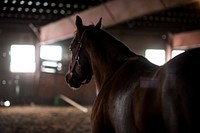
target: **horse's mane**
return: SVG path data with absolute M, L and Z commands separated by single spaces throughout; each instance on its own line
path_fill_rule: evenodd
M 113 47 L 118 50 L 119 50 L 118 52 L 125 54 L 128 56 L 130 56 L 137 55 L 131 51 L 127 46 L 116 38 L 105 31 L 101 29 L 95 28 L 95 26 L 94 25 L 90 25 L 85 27 L 87 28 L 87 29 L 91 31 L 90 36 L 91 36 L 90 38 L 94 41 L 96 42 L 96 39 L 97 40 L 101 40 L 101 42 L 97 42 L 98 43 L 101 43 L 101 44 L 98 45 L 102 45 L 102 43 L 103 42 L 107 48 L 108 49 L 110 48 L 108 47 Z

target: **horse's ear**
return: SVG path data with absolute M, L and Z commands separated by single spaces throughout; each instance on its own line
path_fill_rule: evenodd
M 99 20 L 99 21 L 95 26 L 95 27 L 100 29 L 101 28 L 102 18 L 102 16 Z
M 76 16 L 76 26 L 79 32 L 80 31 L 81 31 L 83 26 L 82 19 L 78 16 Z

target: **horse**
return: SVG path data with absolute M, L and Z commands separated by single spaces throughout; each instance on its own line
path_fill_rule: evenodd
M 200 48 L 190 49 L 179 55 L 161 66 L 154 65 L 144 57 L 133 52 L 124 44 L 119 40 L 105 31 L 101 28 L 102 18 L 95 24 L 89 25 L 83 25 L 81 17 L 76 16 L 75 24 L 77 29 L 74 37 L 71 43 L 70 48 L 72 55 L 72 59 L 65 77 L 67 84 L 72 88 L 77 89 L 81 86 L 90 82 L 93 75 L 98 92 L 93 105 L 92 104 L 91 121 L 92 133 L 192 133 L 200 132 L 198 121 L 200 117 L 199 100 L 200 80 L 198 77 L 200 74 L 200 60 Z

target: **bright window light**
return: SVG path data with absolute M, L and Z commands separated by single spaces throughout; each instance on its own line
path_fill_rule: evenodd
M 11 45 L 10 54 L 11 58 L 10 67 L 10 71 L 13 72 L 18 72 L 27 73 L 31 72 L 29 73 L 35 72 L 36 63 L 35 62 L 35 46 L 33 45 Z
M 145 52 L 145 57 L 151 62 L 157 65 L 159 65 L 159 66 L 164 64 L 165 62 L 165 50 L 159 49 L 147 49 Z
M 57 46 L 53 45 L 55 46 L 50 45 L 46 46 L 48 45 L 42 45 L 40 49 L 40 58 L 45 60 L 60 61 L 62 58 L 62 48 L 61 46 Z
M 9 102 L 8 100 L 4 102 L 4 106 L 9 107 L 10 105 L 10 100 Z
M 170 58 L 173 58 L 178 55 L 186 51 L 184 50 L 172 50 L 172 57 Z
M 57 62 L 49 61 L 43 61 L 42 64 L 42 66 L 53 67 L 57 67 L 58 65 L 58 63 Z
M 41 70 L 42 72 L 51 73 L 56 73 L 56 69 L 52 68 L 48 68 L 42 67 Z

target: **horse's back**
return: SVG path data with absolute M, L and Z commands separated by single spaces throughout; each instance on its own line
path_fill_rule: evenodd
M 190 50 L 174 58 L 159 68 L 150 63 L 144 58 L 139 58 L 139 60 L 131 60 L 125 63 L 103 87 L 98 96 L 94 105 L 93 118 L 94 132 L 108 131 L 118 133 L 133 133 L 131 132 L 140 133 L 193 133 L 200 132 L 198 125 L 198 121 L 200 118 L 200 110 L 198 106 L 200 99 L 199 95 L 200 89 L 200 80 L 198 77 L 200 74 L 200 61 L 197 59 L 200 58 L 200 48 L 196 49 Z M 107 117 L 102 117 L 106 115 Z
M 113 99 L 114 96 L 113 105 L 111 110 L 115 126 L 114 126 L 117 131 L 128 132 L 155 133 L 159 132 L 166 133 L 183 133 L 200 132 L 197 122 L 200 118 L 200 110 L 198 107 L 200 99 L 199 95 L 200 89 L 200 80 L 198 77 L 200 74 L 200 62 L 198 58 L 200 59 L 200 48 L 189 50 L 182 54 L 174 58 L 159 68 L 153 65 L 144 59 L 141 58 L 137 63 L 131 62 L 122 68 L 122 71 L 118 73 L 119 77 L 112 82 L 116 86 L 112 86 L 113 90 L 110 95 Z M 123 121 L 124 125 L 122 127 L 121 122 Z
M 167 128 L 166 129 L 170 130 L 167 132 L 174 133 L 183 133 L 200 132 L 199 128 L 196 122 L 200 119 L 200 110 L 198 107 L 200 99 L 199 95 L 200 89 L 200 78 L 199 80 L 200 72 L 200 60 L 199 62 L 200 56 L 200 48 L 196 48 L 196 49 L 189 50 L 182 54 L 174 58 L 165 64 L 157 76 L 158 76 L 158 82 L 162 85 L 160 86 L 161 90 L 162 112 L 163 118 Z
M 110 115 L 111 120 L 116 133 L 127 133 L 138 132 L 142 131 L 138 128 L 138 123 L 143 122 L 143 118 L 141 118 L 140 122 L 137 121 L 138 116 L 143 114 L 138 111 L 141 109 L 146 110 L 140 105 L 144 104 L 146 99 L 142 100 L 141 101 L 141 97 L 145 97 L 145 93 L 149 90 L 148 89 L 146 85 L 142 86 L 145 88 L 139 89 L 141 87 L 141 83 L 145 82 L 145 80 L 149 80 L 157 69 L 158 67 L 150 62 L 144 58 L 140 56 L 137 57 L 139 58 L 133 59 L 131 58 L 117 71 L 113 77 L 106 85 L 103 89 L 108 95 L 109 107 L 108 111 Z

